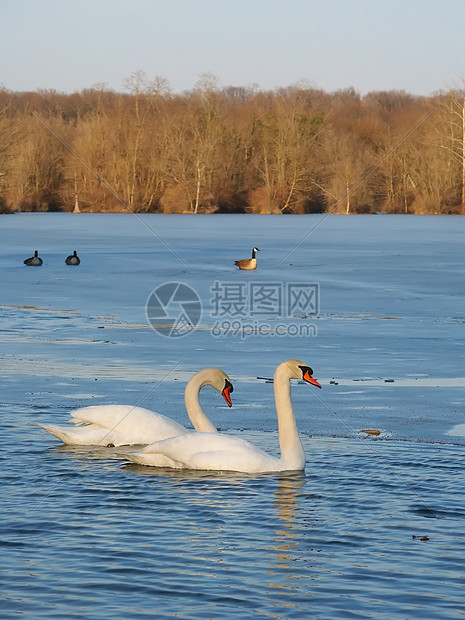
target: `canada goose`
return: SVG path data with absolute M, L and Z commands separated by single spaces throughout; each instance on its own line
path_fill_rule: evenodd
M 250 259 L 246 259 L 235 261 L 235 265 L 236 265 L 242 270 L 255 270 L 257 266 L 257 261 L 255 257 L 256 252 L 260 251 L 258 248 L 254 247 L 252 251 L 252 258 Z
M 33 257 L 30 257 L 23 261 L 25 265 L 30 266 L 42 266 L 43 262 L 43 260 L 38 256 L 38 252 L 36 249 Z
M 78 265 L 80 264 L 80 260 L 77 254 L 76 249 L 73 254 L 74 255 L 70 255 L 66 258 L 65 263 L 68 265 Z

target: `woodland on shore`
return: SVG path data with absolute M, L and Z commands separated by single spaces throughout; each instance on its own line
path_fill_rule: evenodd
M 163 77 L 150 81 L 143 72 L 136 72 L 125 80 L 125 92 L 118 93 L 100 85 L 70 95 L 53 91 L 15 92 L 0 88 L 0 212 L 45 211 L 197 213 L 313 213 L 317 212 L 442 214 L 465 213 L 465 86 L 429 96 L 415 96 L 403 91 L 371 92 L 361 97 L 353 88 L 329 93 L 301 84 L 264 92 L 254 87 L 218 87 L 216 77 L 205 73 L 193 90 L 174 95 Z

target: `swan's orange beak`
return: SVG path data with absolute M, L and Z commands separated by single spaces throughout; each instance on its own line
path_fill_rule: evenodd
M 313 377 L 308 370 L 307 370 L 303 376 L 303 379 L 309 383 L 316 386 L 317 387 L 321 388 L 321 386 L 315 378 L 313 378 Z
M 222 392 L 222 395 L 227 403 L 229 407 L 232 407 L 232 403 L 230 395 L 233 391 L 233 386 L 228 381 L 225 387 Z

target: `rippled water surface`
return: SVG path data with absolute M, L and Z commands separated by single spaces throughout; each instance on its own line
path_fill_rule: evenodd
M 349 217 L 157 216 L 41 215 L 2 216 L 0 220 L 0 369 L 2 389 L 0 412 L 2 514 L 0 518 L 0 616 L 40 618 L 251 618 L 464 618 L 464 559 L 465 355 L 464 222 L 463 218 Z M 293 356 L 311 365 L 323 388 L 318 392 L 306 385 L 292 385 L 292 398 L 307 458 L 305 473 L 248 475 L 220 472 L 173 472 L 128 464 L 123 454 L 135 448 L 66 447 L 33 423 L 66 423 L 71 409 L 90 404 L 127 403 L 153 408 L 188 426 L 183 400 L 184 385 L 193 372 L 208 365 L 223 368 L 234 382 L 233 408 L 229 410 L 213 390 L 202 391 L 202 406 L 221 431 L 249 439 L 272 454 L 279 455 L 272 385 L 269 381 L 278 362 Z M 319 316 L 286 318 L 286 322 L 312 321 L 317 331 L 309 338 L 233 335 L 214 338 L 209 310 L 210 288 L 214 282 L 280 283 L 318 282 L 320 294 Z M 148 327 L 144 306 L 153 288 L 167 281 L 185 282 L 198 292 L 204 307 L 199 329 L 181 339 L 165 338 Z M 240 273 L 231 268 L 234 259 L 246 257 L 255 244 L 261 249 L 258 272 Z M 27 268 L 21 263 L 37 246 L 45 261 L 42 269 Z M 79 268 L 65 267 L 63 258 L 76 248 L 83 259 Z M 315 223 L 316 230 L 277 266 L 277 263 Z M 155 229 L 178 253 L 175 257 L 150 229 Z M 380 430 L 377 436 L 364 433 L 366 429 Z

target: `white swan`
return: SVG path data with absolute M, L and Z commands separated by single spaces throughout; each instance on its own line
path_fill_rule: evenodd
M 247 441 L 234 437 L 210 433 L 183 435 L 156 442 L 135 453 L 124 455 L 128 459 L 138 464 L 179 469 L 228 471 L 255 473 L 304 470 L 305 464 L 305 454 L 299 437 L 291 399 L 290 379 L 302 379 L 320 388 L 321 386 L 312 376 L 314 371 L 302 362 L 292 359 L 278 365 L 274 375 L 274 390 L 278 422 L 279 440 L 281 452 L 281 458 L 273 457 Z
M 66 444 L 77 445 L 92 445 L 115 446 L 139 444 L 147 444 L 180 434 L 191 434 L 184 426 L 161 414 L 143 408 L 126 405 L 101 405 L 81 408 L 70 412 L 75 428 L 67 426 L 36 424 Z M 215 433 L 216 429 L 202 409 L 199 400 L 199 391 L 205 386 L 210 385 L 223 395 L 229 407 L 232 406 L 230 393 L 234 390 L 229 378 L 221 369 L 207 368 L 196 373 L 188 382 L 185 391 L 185 403 L 188 415 L 196 431 L 201 432 Z

